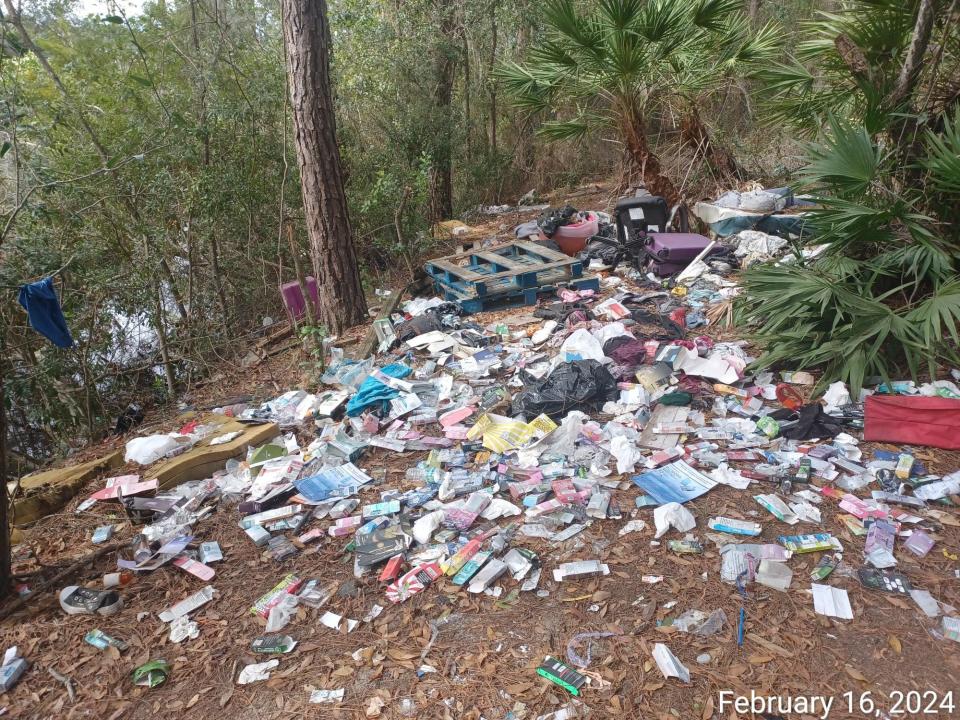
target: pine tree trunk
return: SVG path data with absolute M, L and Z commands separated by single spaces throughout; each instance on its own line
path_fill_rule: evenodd
M 493 75 L 496 65 L 498 42 L 498 29 L 496 19 L 497 3 L 493 2 L 490 9 L 491 37 L 491 48 L 487 79 L 489 90 L 489 144 L 491 155 L 495 157 L 498 151 L 497 126 L 497 87 Z
M 336 139 L 336 126 L 330 75 L 330 40 L 326 1 L 283 0 L 283 24 L 291 104 L 306 223 L 315 275 L 320 292 L 319 313 L 321 323 L 334 335 L 367 319 L 367 307 L 361 284 L 356 252 L 353 242 L 342 178 L 340 154 Z
M 451 218 L 453 214 L 452 149 L 452 107 L 455 76 L 455 61 L 452 50 L 456 45 L 456 22 L 453 3 L 449 0 L 439 0 L 438 7 L 440 15 L 440 33 L 434 53 L 434 64 L 435 82 L 433 100 L 435 117 L 434 121 L 438 134 L 433 143 L 433 171 L 431 175 L 431 209 L 434 223 Z

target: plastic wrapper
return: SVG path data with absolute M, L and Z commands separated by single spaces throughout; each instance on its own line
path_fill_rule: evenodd
M 631 439 L 624 436 L 613 437 L 610 446 L 610 452 L 616 459 L 617 474 L 622 474 L 633 472 L 637 463 L 643 459 L 643 454 Z
M 558 365 L 544 380 L 528 384 L 527 388 L 514 396 L 512 406 L 513 413 L 533 417 L 544 414 L 554 419 L 562 417 L 572 410 L 585 410 L 597 413 L 605 402 L 615 400 L 619 394 L 616 381 L 607 369 L 596 360 L 579 360 Z
M 676 677 L 684 683 L 690 683 L 690 675 L 689 671 L 669 649 L 665 644 L 660 643 L 656 643 L 652 653 L 659 669 L 665 678 Z
M 421 544 L 425 544 L 429 542 L 431 536 L 440 526 L 443 520 L 445 514 L 445 510 L 437 510 L 427 514 L 416 520 L 413 526 L 412 533 L 416 541 Z
M 356 393 L 347 405 L 346 412 L 348 416 L 353 417 L 359 415 L 364 411 L 371 408 L 387 409 L 391 400 L 399 396 L 400 391 L 389 386 L 376 377 L 368 376 L 360 386 Z M 411 368 L 399 363 L 383 367 L 381 373 L 388 378 L 403 378 L 411 374 Z
M 673 621 L 672 625 L 682 632 L 692 633 L 702 637 L 708 637 L 720 632 L 727 621 L 727 617 L 723 609 L 717 609 L 709 615 L 699 610 L 689 610 L 678 617 Z
M 285 593 L 280 598 L 279 602 L 270 608 L 267 619 L 266 629 L 266 633 L 275 633 L 284 628 L 290 621 L 295 613 L 298 602 L 298 598 L 296 595 Z
M 172 643 L 180 643 L 188 638 L 195 639 L 199 636 L 199 627 L 197 623 L 191 620 L 186 616 L 181 616 L 170 622 L 170 633 L 169 638 Z

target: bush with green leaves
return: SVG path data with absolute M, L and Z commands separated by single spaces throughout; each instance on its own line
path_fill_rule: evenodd
M 802 185 L 813 192 L 820 205 L 811 215 L 815 243 L 826 246 L 814 259 L 805 259 L 800 247 L 790 262 L 757 266 L 744 274 L 745 293 L 738 303 L 737 319 L 754 326 L 754 339 L 765 349 L 757 366 L 823 367 L 821 384 L 840 379 L 859 389 L 868 377 L 936 376 L 941 365 L 959 363 L 960 280 L 956 277 L 960 250 L 960 88 L 956 83 L 960 45 L 945 11 L 934 3 L 881 0 L 857 0 L 838 13 L 826 13 L 805 28 L 810 37 L 798 47 L 798 60 L 771 67 L 765 74 L 766 101 L 770 120 L 819 137 L 808 146 Z M 933 13 L 923 46 L 923 14 Z M 911 68 L 911 46 L 922 51 Z

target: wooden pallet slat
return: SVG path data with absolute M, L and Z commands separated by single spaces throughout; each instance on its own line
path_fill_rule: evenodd
M 501 266 L 506 269 L 521 269 L 527 266 L 527 263 L 518 260 L 505 255 L 493 252 L 481 251 L 473 251 L 473 256 L 478 257 L 494 265 Z
M 536 304 L 539 296 L 555 292 L 558 287 L 554 285 L 546 285 L 532 288 L 528 288 L 513 292 L 459 299 L 454 296 L 448 296 L 444 299 L 458 301 L 465 312 L 469 314 L 502 309 L 524 305 L 530 306 Z M 599 279 L 594 276 L 574 280 L 566 283 L 567 286 L 582 290 L 591 289 L 595 291 L 599 289 Z

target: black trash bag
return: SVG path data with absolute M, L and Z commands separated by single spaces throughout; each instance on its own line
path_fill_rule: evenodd
M 740 258 L 736 257 L 732 248 L 724 246 L 718 246 L 711 251 L 710 255 L 703 260 L 713 272 L 718 272 L 722 270 L 722 266 L 727 265 L 734 269 L 739 269 L 741 266 Z
M 522 414 L 529 419 L 544 413 L 555 420 L 559 420 L 572 410 L 581 410 L 589 412 L 598 412 L 605 402 L 616 399 L 619 395 L 616 380 L 604 365 L 594 360 L 581 360 L 559 364 L 545 379 L 531 381 L 524 390 L 513 396 L 512 411 L 513 415 Z
M 118 417 L 113 430 L 114 434 L 119 435 L 123 435 L 144 421 L 145 417 L 144 411 L 140 405 L 132 402 Z
M 843 429 L 840 420 L 827 414 L 821 404 L 817 403 L 803 406 L 797 412 L 787 409 L 783 409 L 772 412 L 769 416 L 783 423 L 791 422 L 791 424 L 782 426 L 780 436 L 791 440 L 806 440 L 814 438 L 832 438 L 841 433 Z
M 537 221 L 538 226 L 546 238 L 551 238 L 559 227 L 576 222 L 578 210 L 571 205 L 567 204 L 561 208 L 549 208 L 541 214 Z

